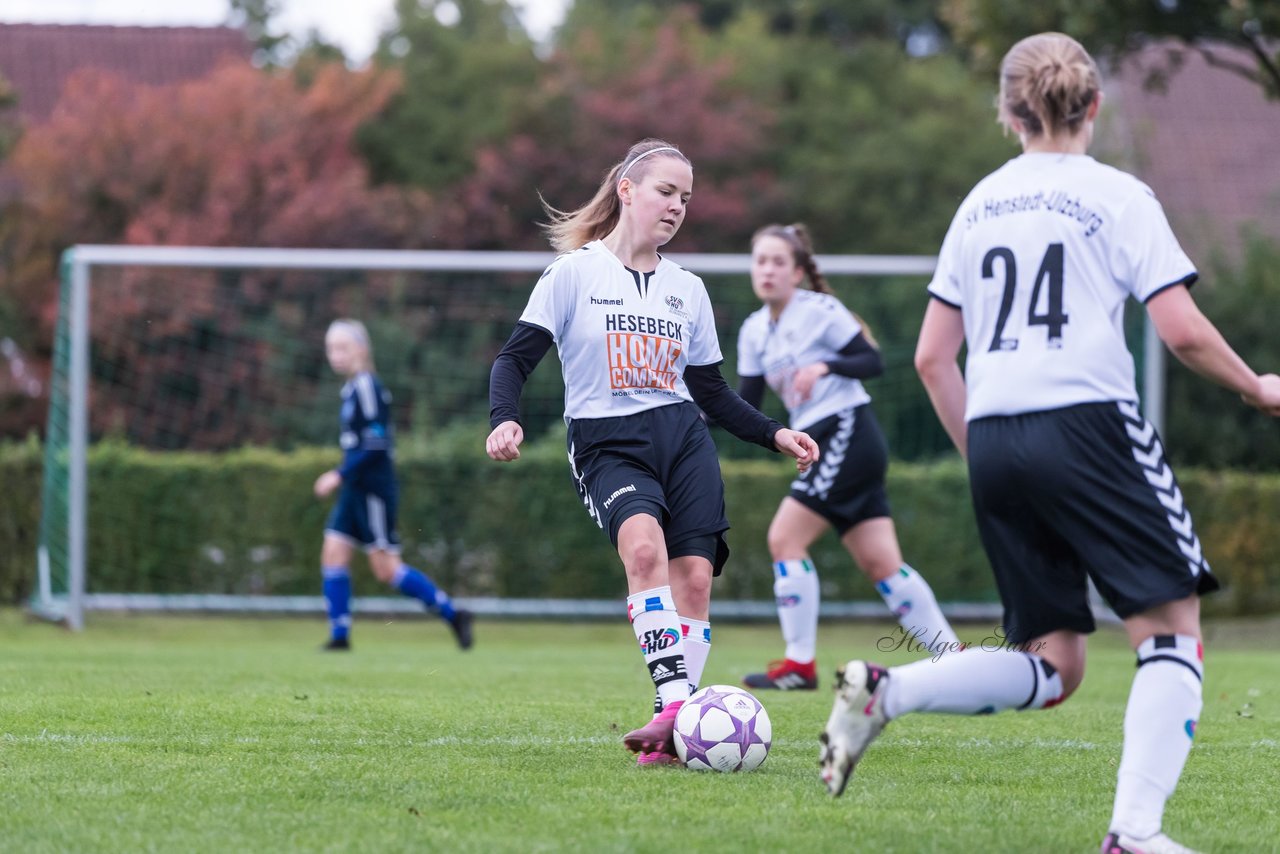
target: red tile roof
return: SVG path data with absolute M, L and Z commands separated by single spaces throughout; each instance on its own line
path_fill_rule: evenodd
M 18 117 L 25 122 L 40 121 L 51 112 L 70 73 L 85 68 L 98 68 L 139 83 L 159 85 L 199 78 L 227 59 L 240 59 L 248 63 L 254 48 L 241 30 L 228 27 L 163 27 L 21 24 L 0 24 L 0 74 L 16 93 Z
M 1261 232 L 1280 240 L 1280 100 L 1267 100 L 1260 86 L 1229 71 L 1209 65 L 1199 54 L 1187 52 L 1183 66 L 1169 76 L 1164 92 L 1143 88 L 1148 69 L 1166 67 L 1167 46 L 1153 45 L 1122 62 L 1104 83 L 1104 114 L 1099 126 L 1099 156 L 1136 174 L 1152 187 L 1166 210 L 1182 244 L 1201 267 L 1215 248 L 1234 254 L 1240 248 L 1240 226 L 1250 222 Z M 1210 48 L 1218 55 L 1250 68 L 1254 58 L 1242 49 L 1221 45 Z

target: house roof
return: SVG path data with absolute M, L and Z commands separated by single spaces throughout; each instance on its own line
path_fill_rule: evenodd
M 241 30 L 229 27 L 163 27 L 25 24 L 0 24 L 0 75 L 16 93 L 18 118 L 25 123 L 41 121 L 52 112 L 68 76 L 80 69 L 97 68 L 145 85 L 162 85 L 201 77 L 229 58 L 249 61 L 254 48 Z
M 1170 44 L 1156 44 L 1133 54 L 1106 75 L 1103 119 L 1100 123 L 1099 156 L 1137 175 L 1155 190 L 1182 244 L 1199 266 L 1207 263 L 1215 249 L 1235 255 L 1241 247 L 1241 227 L 1249 224 L 1264 234 L 1280 240 L 1280 100 L 1268 100 L 1260 86 L 1228 70 L 1212 66 L 1198 52 L 1186 51 L 1181 68 L 1168 75 L 1163 91 L 1143 86 L 1150 70 L 1168 67 Z M 1248 68 L 1255 64 L 1247 50 L 1216 44 L 1210 48 L 1219 57 Z

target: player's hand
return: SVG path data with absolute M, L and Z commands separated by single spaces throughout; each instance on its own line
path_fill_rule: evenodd
M 519 445 L 523 442 L 524 435 L 521 425 L 514 421 L 505 421 L 495 427 L 486 440 L 486 450 L 491 459 L 504 462 L 513 461 L 520 457 Z
M 1267 374 L 1259 377 L 1259 383 L 1255 392 L 1250 395 L 1242 395 L 1242 399 L 1248 404 L 1273 417 L 1280 417 L 1280 376 L 1273 374 Z
M 775 446 L 780 452 L 792 457 L 796 460 L 797 470 L 802 473 L 808 470 L 811 465 L 819 459 L 820 454 L 818 445 L 808 434 L 784 428 L 776 433 L 774 439 Z
M 810 399 L 816 381 L 830 372 L 828 365 L 823 362 L 817 362 L 798 369 L 792 377 L 791 388 L 793 398 L 797 403 L 802 403 Z
M 316 480 L 313 487 L 313 491 L 317 497 L 323 498 L 329 495 L 341 485 L 342 481 L 342 476 L 335 470 L 329 470 L 320 475 Z

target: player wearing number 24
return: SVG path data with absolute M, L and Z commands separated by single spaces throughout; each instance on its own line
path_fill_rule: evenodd
M 916 366 L 942 423 L 968 464 L 976 520 L 1001 593 L 1007 646 L 998 650 L 973 649 L 930 662 L 886 669 L 852 660 L 838 674 L 837 699 L 822 740 L 823 778 L 832 794 L 840 794 L 870 741 L 889 722 L 909 712 L 975 713 L 1052 707 L 1068 698 L 1084 679 L 1086 635 L 1095 629 L 1085 582 L 1090 577 L 1124 625 L 1139 663 L 1129 696 L 1112 818 L 1102 845 L 1103 854 L 1187 852 L 1162 832 L 1163 809 L 1188 757 L 1202 703 L 1203 663 L 1199 595 L 1217 588 L 1161 441 L 1139 410 L 1131 358 L 1122 333 L 1123 305 L 1130 296 L 1143 303 L 1160 337 L 1183 363 L 1269 415 L 1280 415 L 1280 376 L 1255 374 L 1198 309 L 1189 290 L 1199 274 L 1180 247 L 1150 187 L 1086 155 L 1102 98 L 1097 65 L 1080 44 L 1060 33 L 1042 33 L 1014 44 L 1000 66 L 999 120 L 1020 139 L 1024 152 L 979 182 L 960 207 L 943 242 L 917 347 Z M 963 375 L 957 362 L 962 343 L 968 347 Z

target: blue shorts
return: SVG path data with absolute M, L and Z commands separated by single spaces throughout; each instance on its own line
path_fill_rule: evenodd
M 326 522 L 325 534 L 340 538 L 367 551 L 381 550 L 396 554 L 400 552 L 400 541 L 396 527 L 397 495 L 393 489 L 385 497 L 343 486 L 339 494 L 338 499 Z
M 709 558 L 715 574 L 719 575 L 729 555 L 723 534 L 730 527 L 725 517 L 724 490 L 716 447 L 696 405 L 678 402 L 626 416 L 598 419 L 574 419 L 569 426 L 567 441 L 572 472 L 580 497 L 593 520 L 607 532 L 616 548 L 620 524 L 637 512 L 654 515 L 663 527 L 669 557 L 695 555 Z

